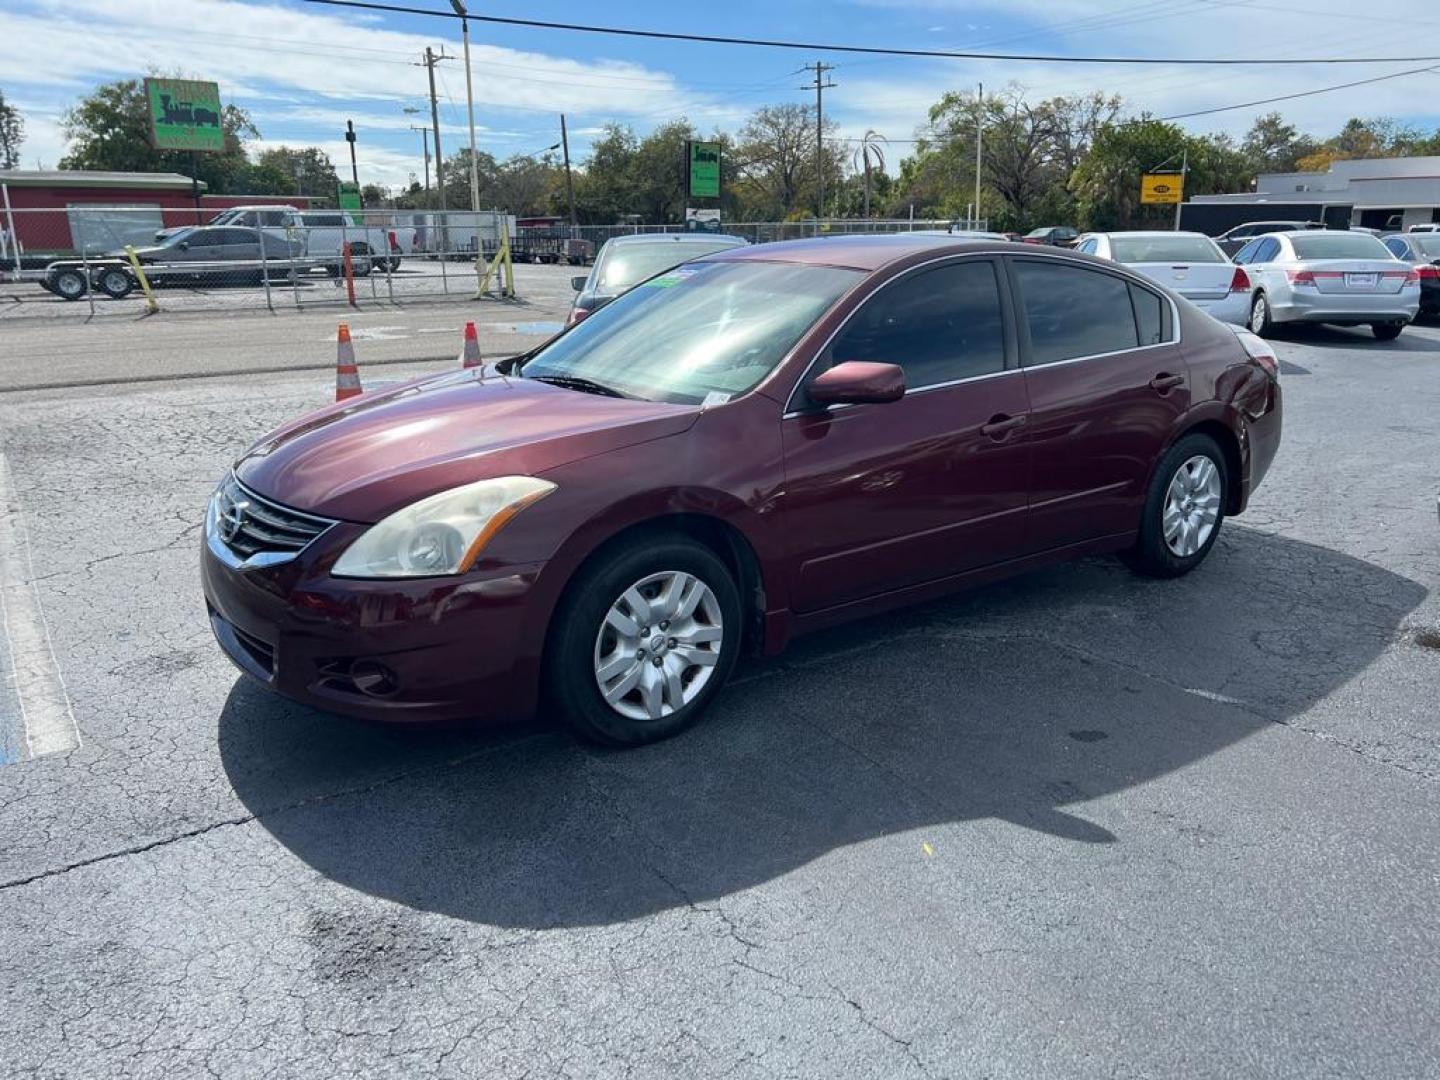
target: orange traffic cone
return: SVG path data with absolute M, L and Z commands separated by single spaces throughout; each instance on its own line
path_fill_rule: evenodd
M 363 391 L 360 380 L 348 324 L 342 321 L 338 326 L 335 401 L 339 402 L 361 395 Z
M 464 327 L 464 341 L 462 357 L 462 366 L 467 369 L 481 367 L 482 363 L 478 342 L 478 337 L 475 323 L 469 320 Z

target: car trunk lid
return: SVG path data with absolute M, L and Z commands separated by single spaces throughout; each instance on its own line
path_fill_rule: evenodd
M 1291 278 L 1297 284 L 1312 284 L 1321 294 L 1352 295 L 1392 295 L 1400 292 L 1412 268 L 1395 260 L 1365 259 L 1336 259 L 1332 260 L 1307 260 L 1296 265 Z
M 1190 300 L 1217 300 L 1225 298 L 1229 293 L 1235 269 L 1235 265 L 1227 261 L 1210 263 L 1192 262 L 1177 262 L 1131 263 L 1126 265 L 1138 272 Z

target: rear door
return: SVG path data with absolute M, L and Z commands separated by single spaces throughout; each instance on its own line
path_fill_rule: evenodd
M 1031 410 L 1029 427 L 1033 468 L 1028 549 L 1040 551 L 1135 530 L 1150 473 L 1179 417 L 1190 407 L 1189 372 L 1179 348 L 1173 306 L 1161 294 L 1120 274 L 1061 258 L 1009 257 L 1010 271 L 1017 299 L 1020 351 Z
M 815 408 L 808 403 L 802 381 L 782 422 L 787 487 L 779 503 L 792 554 L 790 574 L 794 609 L 805 613 L 1013 558 L 1023 547 L 1029 476 L 1028 407 L 1000 265 L 996 259 L 971 257 L 909 271 L 882 287 L 853 313 L 807 375 L 807 381 L 836 363 L 860 359 L 898 364 L 906 371 L 907 395 L 894 403 Z

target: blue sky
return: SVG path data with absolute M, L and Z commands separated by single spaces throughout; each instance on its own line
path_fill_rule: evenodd
M 347 117 L 357 124 L 361 180 L 396 185 L 420 170 L 420 138 L 408 125 L 429 121 L 424 68 L 413 66 L 426 44 L 460 53 L 458 23 L 399 14 L 361 13 L 280 0 L 5 0 L 0 10 L 0 87 L 27 117 L 24 166 L 53 166 L 65 148 L 57 123 L 62 110 L 97 83 L 157 68 L 217 80 L 225 100 L 249 109 L 267 143 L 320 144 L 339 164 L 348 157 L 342 134 Z M 1099 89 L 1122 94 L 1131 110 L 1170 115 L 1304 90 L 1417 66 L 1398 62 L 1361 68 L 1130 68 L 904 59 L 628 39 L 474 23 L 472 35 L 481 148 L 501 158 L 536 151 L 558 141 L 558 113 L 566 112 L 577 160 L 601 125 L 614 119 L 643 130 L 684 115 L 703 129 L 739 127 L 748 112 L 766 103 L 814 101 L 797 69 L 817 58 L 836 65 L 826 110 L 851 138 L 872 127 L 892 139 L 892 171 L 930 106 L 946 89 L 1017 82 L 1037 97 Z M 1135 55 L 1386 55 L 1440 51 L 1440 6 L 1429 0 L 1305 0 L 982 0 L 801 0 L 693 5 L 633 0 L 601 5 L 529 0 L 484 5 L 491 14 L 719 34 L 948 49 Z M 1302 129 L 1328 135 L 1349 116 L 1389 115 L 1440 127 L 1440 73 L 1431 72 L 1277 106 Z M 439 66 L 442 136 L 447 152 L 466 139 L 464 69 L 452 60 Z M 1186 121 L 1189 128 L 1242 133 L 1263 107 Z M 445 0 L 410 0 L 422 7 L 449 8 Z

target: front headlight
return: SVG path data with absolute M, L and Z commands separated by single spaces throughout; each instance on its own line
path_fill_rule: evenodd
M 372 526 L 344 552 L 331 571 L 333 576 L 361 578 L 395 578 L 452 575 L 467 572 L 490 539 L 519 511 L 556 489 L 553 483 L 524 475 L 489 479 L 445 491 L 412 504 Z

